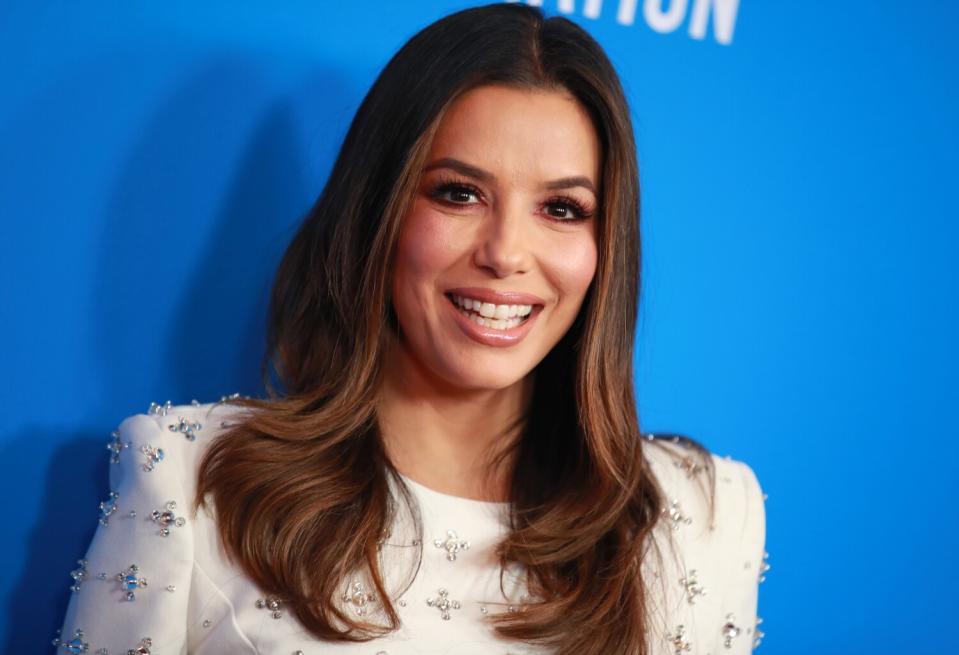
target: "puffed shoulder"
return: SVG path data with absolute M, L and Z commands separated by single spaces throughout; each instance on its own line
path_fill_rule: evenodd
M 666 498 L 658 533 L 662 542 L 671 545 L 676 560 L 662 571 L 666 581 L 677 583 L 666 595 L 662 617 L 670 645 L 689 644 L 693 651 L 750 653 L 763 635 L 757 628 L 761 620 L 757 615 L 758 586 L 769 567 L 765 560 L 765 495 L 752 468 L 743 461 L 698 450 L 678 440 L 663 438 L 647 438 L 643 443 L 646 458 Z M 699 626 L 695 633 L 690 633 L 690 625 Z
M 194 473 L 202 452 L 216 434 L 227 426 L 240 408 L 221 403 L 179 405 L 151 403 L 146 413 L 129 416 L 120 422 L 107 445 L 110 461 L 108 498 L 100 503 L 99 524 L 86 554 L 72 574 L 74 582 L 63 626 L 55 642 L 66 652 L 149 652 L 151 645 L 159 652 L 183 652 L 196 641 L 197 630 L 187 612 L 195 580 L 193 517 L 189 515 L 195 489 Z

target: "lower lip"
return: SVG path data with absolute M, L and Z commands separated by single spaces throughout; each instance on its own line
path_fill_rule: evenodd
M 457 324 L 466 335 L 479 343 L 495 347 L 506 347 L 513 346 L 522 341 L 530 330 L 542 307 L 534 306 L 529 318 L 522 323 L 512 328 L 502 330 L 484 327 L 463 315 L 463 310 L 448 297 L 444 295 L 445 300 L 450 309 Z

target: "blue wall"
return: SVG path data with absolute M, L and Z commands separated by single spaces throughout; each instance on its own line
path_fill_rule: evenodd
M 753 466 L 767 494 L 769 577 L 759 590 L 766 634 L 759 653 L 939 653 L 959 651 L 954 629 L 957 537 L 958 384 L 956 153 L 959 142 L 955 32 L 959 11 L 954 3 L 667 0 L 657 17 L 640 0 L 630 22 L 627 2 L 547 2 L 548 13 L 567 10 L 604 44 L 622 75 L 634 109 L 642 178 L 646 276 L 636 366 L 643 428 L 684 432 Z M 6 1 L 0 5 L 0 332 L 4 344 L 0 405 L 7 416 L 0 430 L 0 489 L 5 537 L 0 545 L 0 648 L 5 652 L 44 652 L 66 606 L 70 571 L 94 532 L 97 504 L 107 493 L 107 439 L 120 420 L 155 401 L 208 401 L 234 391 L 256 394 L 269 277 L 294 227 L 320 190 L 351 116 L 379 69 L 415 30 L 468 2 L 168 2 L 30 3 Z

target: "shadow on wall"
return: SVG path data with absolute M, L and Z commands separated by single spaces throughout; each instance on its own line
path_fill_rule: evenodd
M 107 497 L 109 455 L 105 447 L 109 434 L 97 439 L 92 436 L 93 430 L 77 432 L 69 435 L 51 434 L 48 428 L 37 427 L 28 429 L 6 442 L 7 447 L 0 457 L 15 470 L 23 470 L 32 466 L 22 459 L 31 455 L 31 446 L 42 440 L 60 444 L 53 449 L 43 477 L 43 496 L 38 504 L 39 512 L 26 544 L 26 559 L 20 568 L 11 567 L 9 572 L 18 574 L 6 603 L 9 620 L 7 640 L 2 649 L 4 653 L 53 652 L 52 641 L 63 617 L 72 583 L 69 572 L 77 568 L 77 561 L 85 552 L 97 525 L 99 502 Z M 17 489 L 4 489 L 5 493 L 17 494 Z
M 142 140 L 118 168 L 121 172 L 103 222 L 102 253 L 97 266 L 98 293 L 94 315 L 100 320 L 92 346 L 102 364 L 105 398 L 122 398 L 128 393 L 130 372 L 150 372 L 163 398 L 130 398 L 134 407 L 169 398 L 177 405 L 195 397 L 204 403 L 231 392 L 259 393 L 259 360 L 262 354 L 267 300 L 275 266 L 314 193 L 300 164 L 300 143 L 288 103 L 301 101 L 250 100 L 266 94 L 261 77 L 240 62 L 211 62 L 158 111 L 151 125 L 144 129 Z M 142 339 L 130 338 L 130 329 L 161 335 L 153 348 L 144 348 Z M 316 88 L 330 88 L 329 80 L 311 81 Z M 231 100 L 246 97 L 239 108 Z
M 106 409 L 122 407 L 144 413 L 150 401 L 188 403 L 192 397 L 207 403 L 231 392 L 262 396 L 259 366 L 264 345 L 266 307 L 274 270 L 294 230 L 325 183 L 326 171 L 318 171 L 317 158 L 334 158 L 351 115 L 355 93 L 335 72 L 308 70 L 283 99 L 276 97 L 277 82 L 266 83 L 257 61 L 222 57 L 203 63 L 139 131 L 140 139 L 116 168 L 119 173 L 104 214 L 90 307 L 94 340 L 88 345 L 98 366 L 88 375 Z M 29 554 L 7 600 L 7 635 L 2 652 L 36 652 L 49 644 L 62 620 L 69 596 L 70 572 L 86 551 L 97 524 L 97 506 L 109 493 L 107 440 L 126 412 L 121 410 L 105 424 L 81 433 L 50 435 L 50 442 L 57 444 L 47 465 L 39 513 L 29 534 Z M 41 428 L 8 440 L 7 463 L 15 463 L 20 448 L 44 432 Z M 79 64 L 82 73 L 112 70 L 102 59 Z M 314 130 L 304 138 L 295 128 L 305 124 Z

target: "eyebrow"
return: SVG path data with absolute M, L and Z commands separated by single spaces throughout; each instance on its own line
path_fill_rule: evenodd
M 456 171 L 463 175 L 485 182 L 496 182 L 496 177 L 491 173 L 455 158 L 447 157 L 432 162 L 424 167 L 424 173 L 440 168 L 448 168 Z M 571 188 L 579 186 L 587 189 L 595 195 L 596 191 L 595 186 L 589 178 L 584 176 L 569 176 L 547 182 L 544 187 L 551 190 Z

